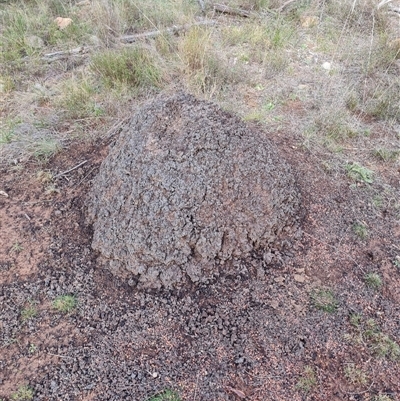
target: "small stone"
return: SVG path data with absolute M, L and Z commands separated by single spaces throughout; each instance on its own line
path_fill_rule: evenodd
M 35 49 L 39 49 L 44 47 L 44 41 L 39 37 L 35 35 L 32 35 L 25 37 L 25 44 L 30 47 Z
M 57 210 L 53 213 L 57 216 L 59 216 L 63 213 L 59 210 Z
M 279 277 L 275 277 L 274 280 L 275 282 L 280 284 L 284 283 L 285 279 L 283 276 L 277 276 Z
M 299 268 L 295 269 L 298 274 L 304 274 L 305 272 L 305 268 Z
M 304 275 L 299 274 L 295 274 L 294 277 L 294 279 L 296 282 L 303 283 L 305 282 L 306 278 Z
M 276 309 L 280 306 L 279 305 L 278 301 L 273 300 L 273 301 L 270 302 L 270 306 L 274 309 Z
M 303 16 L 299 19 L 301 20 L 301 24 L 303 28 L 310 28 L 315 26 L 318 25 L 319 21 L 319 18 L 316 16 Z
M 69 18 L 57 17 L 54 21 L 57 25 L 60 30 L 64 30 L 66 28 L 73 22 L 71 18 Z
M 328 71 L 331 70 L 331 63 L 327 62 L 325 62 L 322 64 L 322 68 Z
M 153 372 L 152 375 L 153 378 L 157 378 L 158 377 L 158 373 L 157 372 Z

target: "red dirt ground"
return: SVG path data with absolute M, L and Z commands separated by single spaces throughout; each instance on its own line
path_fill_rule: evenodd
M 400 230 L 397 200 L 400 188 L 398 176 L 386 169 L 372 185 L 353 182 L 342 170 L 326 171 L 323 166 L 324 155 L 303 148 L 298 137 L 290 132 L 266 133 L 294 169 L 302 195 L 303 213 L 302 227 L 303 236 L 275 251 L 275 263 L 264 262 L 257 254 L 237 266 L 238 275 L 228 275 L 206 287 L 190 287 L 177 291 L 142 292 L 113 276 L 96 264 L 96 256 L 90 247 L 92 233 L 85 221 L 85 196 L 101 161 L 107 153 L 106 145 L 76 144 L 43 166 L 32 163 L 17 171 L 3 170 L 1 188 L 8 196 L 0 195 L 0 280 L 1 326 L 0 397 L 8 399 L 20 385 L 27 385 L 34 390 L 34 400 L 145 400 L 166 388 L 176 390 L 183 400 L 369 400 L 385 395 L 393 400 L 400 399 L 400 366 L 395 344 L 400 342 L 400 271 L 395 262 L 400 252 Z M 59 192 L 46 193 L 46 185 L 36 179 L 37 170 L 49 169 L 55 176 L 85 160 L 83 166 L 55 179 L 53 184 Z M 319 309 L 311 298 L 322 289 L 331 291 L 337 302 L 337 309 L 331 313 Z M 75 294 L 79 306 L 69 314 L 59 313 L 51 304 L 58 295 Z M 383 280 L 382 288 L 375 290 L 366 285 L 364 277 L 369 272 L 377 272 Z M 21 311 L 30 303 L 37 306 L 37 315 L 23 321 Z M 351 227 L 358 222 L 367 226 L 367 237 L 361 240 Z M 307 391 L 305 371 L 306 367 L 312 368 L 315 381 Z M 351 324 L 350 316 L 360 314 L 359 325 Z M 380 206 L 374 205 L 373 198 L 382 195 Z

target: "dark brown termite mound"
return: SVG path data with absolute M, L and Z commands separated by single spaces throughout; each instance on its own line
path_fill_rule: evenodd
M 102 164 L 89 196 L 88 215 L 94 229 L 92 247 L 100 253 L 102 259 L 115 274 L 136 278 L 143 287 L 171 287 L 183 282 L 189 277 L 194 282 L 207 282 L 221 273 L 229 261 L 245 258 L 253 251 L 267 251 L 275 244 L 293 233 L 297 226 L 300 199 L 293 174 L 288 164 L 284 162 L 262 132 L 252 129 L 237 117 L 208 102 L 198 100 L 190 95 L 180 94 L 170 98 L 161 98 L 143 107 L 129 122 Z

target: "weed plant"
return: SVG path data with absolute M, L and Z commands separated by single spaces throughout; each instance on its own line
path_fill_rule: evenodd
M 296 385 L 296 388 L 301 391 L 305 393 L 309 393 L 314 389 L 317 384 L 317 381 L 315 372 L 313 368 L 309 366 L 307 366 L 304 370 L 303 374 L 302 375 L 298 381 Z
M 167 389 L 160 393 L 151 397 L 146 401 L 181 401 L 181 399 L 177 393 L 171 390 Z
M 383 284 L 381 276 L 377 273 L 374 273 L 373 272 L 366 274 L 364 277 L 365 282 L 367 286 L 373 289 L 378 290 L 381 288 Z
M 71 295 L 64 295 L 56 298 L 53 303 L 53 308 L 60 312 L 65 313 L 69 313 L 73 311 L 77 306 L 77 299 L 75 296 Z
M 321 290 L 314 291 L 311 295 L 312 302 L 314 306 L 318 309 L 328 313 L 333 313 L 337 311 L 338 306 L 338 302 L 335 297 L 332 291 L 331 290 L 323 289 L 319 289 Z
M 10 399 L 13 401 L 29 401 L 33 399 L 34 395 L 34 391 L 29 386 L 25 385 L 24 386 L 20 386 L 16 392 L 12 393 Z

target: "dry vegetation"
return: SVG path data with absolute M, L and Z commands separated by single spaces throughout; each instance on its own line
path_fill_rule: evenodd
M 400 35 L 399 14 L 391 11 L 387 4 L 378 9 L 376 0 L 300 0 L 289 2 L 274 0 L 226 0 L 225 4 L 250 12 L 248 18 L 214 12 L 211 1 L 206 1 L 204 13 L 196 0 L 101 0 L 83 1 L 39 0 L 3 0 L 0 4 L 0 163 L 6 169 L 26 169 L 28 160 L 35 160 L 34 168 L 41 173 L 46 162 L 78 141 L 95 142 L 104 137 L 115 123 L 127 116 L 144 101 L 163 91 L 169 93 L 183 89 L 205 99 L 210 99 L 247 120 L 256 122 L 273 130 L 294 134 L 300 149 L 321 156 L 314 168 L 324 174 L 348 178 L 354 188 L 367 188 L 376 181 L 383 190 L 370 190 L 370 201 L 379 212 L 388 204 L 400 208 L 395 189 L 385 177 L 400 171 Z M 374 321 L 355 315 L 350 318 L 352 327 L 342 340 L 356 346 L 363 344 L 370 358 L 400 358 L 399 339 L 388 337 Z M 340 372 L 343 379 L 367 394 L 374 375 L 368 366 L 358 366 L 351 361 Z M 332 289 L 322 289 L 311 294 L 311 304 L 323 311 L 334 314 L 340 306 Z M 296 385 L 297 391 L 305 397 L 314 393 L 318 380 L 313 366 L 306 366 Z M 365 283 L 369 291 L 378 293 L 383 285 L 380 276 L 374 272 L 365 272 Z M 365 242 L 371 233 L 363 222 L 355 222 L 352 227 L 354 238 Z M 32 390 L 23 383 L 9 397 L 14 400 L 33 399 Z M 28 304 L 21 314 L 24 321 L 37 314 L 35 304 Z M 123 37 L 154 31 L 158 33 L 126 43 Z M 153 397 L 154 401 L 179 399 L 172 392 Z M 71 18 L 72 22 L 64 28 L 57 27 L 56 17 Z M 53 306 L 67 313 L 76 306 L 74 299 L 67 305 Z M 394 400 L 391 396 L 377 394 L 365 400 Z M 51 179 L 44 186 L 52 192 Z M 392 7 L 400 7 L 400 2 L 391 1 Z M 397 259 L 393 262 L 398 269 L 400 263 Z M 175 31 L 168 28 L 185 27 Z M 17 243 L 12 252 L 18 252 Z

